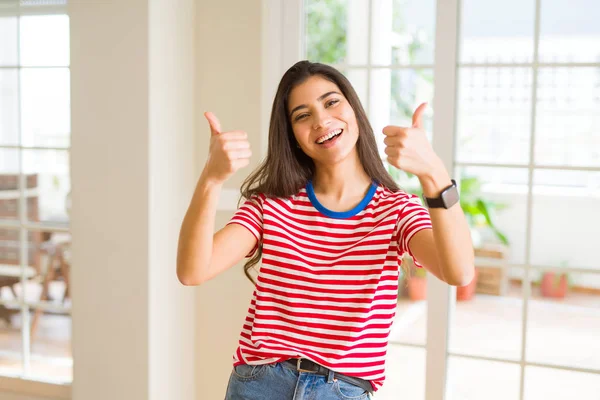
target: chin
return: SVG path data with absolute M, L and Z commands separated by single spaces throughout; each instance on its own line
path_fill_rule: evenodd
M 318 161 L 323 164 L 328 165 L 335 165 L 341 163 L 345 161 L 352 156 L 356 149 L 352 148 L 350 149 L 340 149 L 340 151 L 333 152 L 327 157 L 321 157 Z

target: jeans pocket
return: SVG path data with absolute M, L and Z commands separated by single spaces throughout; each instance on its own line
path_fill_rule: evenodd
M 233 374 L 238 380 L 247 381 L 256 379 L 263 375 L 267 368 L 267 364 L 259 365 L 253 365 L 241 364 L 233 367 Z
M 342 400 L 359 400 L 368 399 L 368 392 L 362 388 L 358 386 L 352 384 L 338 379 L 334 382 L 334 386 L 337 393 Z

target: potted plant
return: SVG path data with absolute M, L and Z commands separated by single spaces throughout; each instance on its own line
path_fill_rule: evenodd
M 416 267 L 412 258 L 406 253 L 402 259 L 402 267 L 399 272 L 398 294 L 398 298 L 407 297 L 413 301 L 426 300 L 426 289 L 427 273 L 425 269 L 423 268 Z
M 493 219 L 493 213 L 506 207 L 506 205 L 497 203 L 481 197 L 481 183 L 477 177 L 461 177 L 459 185 L 460 203 L 470 228 L 474 247 L 477 248 L 483 246 L 483 241 L 481 231 L 487 230 L 491 231 L 494 237 L 504 246 L 508 246 L 509 242 L 505 234 L 500 231 L 495 225 Z M 476 291 L 479 269 L 476 267 L 474 278 L 468 285 L 457 288 L 457 300 L 468 300 L 472 298 Z
M 542 296 L 551 298 L 564 299 L 569 290 L 570 284 L 570 278 L 568 273 L 555 272 L 551 271 L 547 271 L 542 274 L 542 277 L 540 283 L 540 288 Z M 567 261 L 563 261 L 560 267 L 567 267 Z
M 456 295 L 457 301 L 463 301 L 470 300 L 474 295 L 476 291 L 477 284 L 477 280 L 479 273 L 479 269 L 475 267 L 475 273 L 473 278 L 470 283 L 466 285 L 461 287 L 457 287 Z
M 569 288 L 569 278 L 567 273 L 545 272 L 542 277 L 541 282 L 541 292 L 544 297 L 548 297 L 552 298 L 561 299 L 565 298 Z
M 499 211 L 507 207 L 505 205 L 485 199 L 481 196 L 481 183 L 477 177 L 464 177 L 460 179 L 459 187 L 460 199 L 460 204 L 471 229 L 474 247 L 478 247 L 482 245 L 479 230 L 489 229 L 498 241 L 504 245 L 508 246 L 509 242 L 506 236 L 495 226 L 492 215 L 495 211 Z

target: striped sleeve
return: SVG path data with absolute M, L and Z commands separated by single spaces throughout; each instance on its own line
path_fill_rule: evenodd
M 254 235 L 257 240 L 255 247 L 245 256 L 248 257 L 252 257 L 256 251 L 262 239 L 263 227 L 263 198 L 259 195 L 253 195 L 243 203 L 239 209 L 234 214 L 227 224 L 238 224 L 246 228 Z
M 428 210 L 422 205 L 419 197 L 415 195 L 409 194 L 402 201 L 397 227 L 398 233 L 398 255 L 402 256 L 407 252 L 412 259 L 417 267 L 423 267 L 414 256 L 410 250 L 409 243 L 412 237 L 418 232 L 424 229 L 432 229 L 430 216 Z

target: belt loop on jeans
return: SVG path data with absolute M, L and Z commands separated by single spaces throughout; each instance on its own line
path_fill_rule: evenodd
M 373 387 L 369 381 L 357 377 L 353 377 L 339 373 L 318 364 L 308 359 L 302 358 L 290 358 L 284 362 L 294 366 L 295 370 L 299 372 L 314 373 L 327 376 L 328 382 L 337 380 L 344 381 L 362 388 L 369 393 L 373 393 Z M 305 361 L 305 367 L 312 365 L 313 369 L 302 368 L 303 361 Z
M 302 366 L 302 361 L 306 359 L 300 358 L 297 359 L 296 368 L 298 372 L 304 372 L 313 373 L 317 371 L 315 370 L 303 369 Z M 305 361 L 309 361 L 311 360 L 307 360 Z
M 327 383 L 332 383 L 334 382 L 334 378 L 335 372 L 333 370 L 329 370 L 328 372 Z

